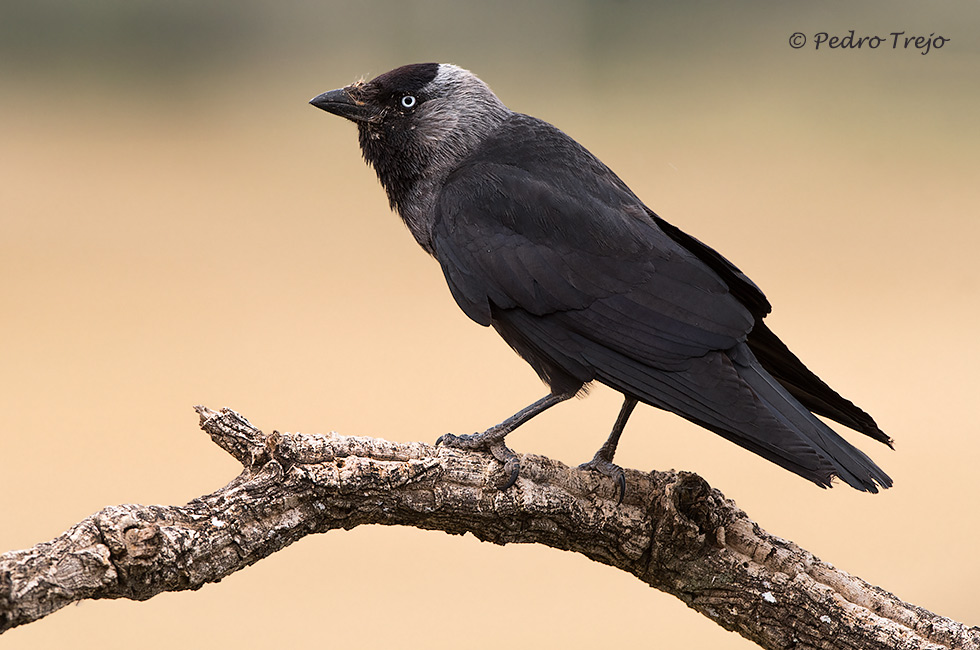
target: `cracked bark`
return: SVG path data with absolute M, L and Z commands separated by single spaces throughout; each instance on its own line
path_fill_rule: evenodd
M 791 542 L 770 535 L 697 475 L 683 472 L 626 472 L 628 488 L 623 504 L 616 506 L 616 486 L 608 479 L 539 456 L 523 455 L 521 477 L 513 488 L 501 493 L 494 487 L 500 465 L 486 454 L 359 437 L 263 433 L 234 411 L 197 407 L 204 431 L 245 467 L 229 485 L 182 506 L 119 505 L 106 507 L 49 542 L 0 555 L 0 632 L 37 620 L 76 600 L 104 598 L 148 599 L 161 592 L 201 588 L 282 549 L 307 534 L 367 524 L 404 525 L 474 536 L 493 543 L 537 543 L 575 552 L 630 573 L 651 586 L 672 594 L 721 625 L 767 648 L 980 649 L 980 630 L 929 612 L 831 566 Z

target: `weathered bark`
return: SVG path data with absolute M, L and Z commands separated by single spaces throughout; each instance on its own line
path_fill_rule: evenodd
M 537 543 L 577 552 L 628 572 L 652 586 L 672 594 L 727 629 L 736 631 L 766 648 L 959 648 L 980 650 L 980 631 L 924 610 L 825 563 L 794 544 L 768 534 L 702 479 L 691 473 L 627 471 L 628 491 L 620 506 L 611 481 L 543 457 L 523 455 L 520 481 L 504 493 L 495 488 L 499 466 L 489 455 L 408 443 L 334 435 L 263 434 L 234 411 L 198 408 L 203 430 L 244 465 L 244 471 L 224 488 L 182 506 L 113 505 L 85 519 L 54 540 L 0 556 L 0 631 L 34 621 L 72 602 L 88 598 L 128 598 L 143 601 L 163 591 L 195 589 L 245 567 L 311 533 L 368 524 L 406 525 L 461 534 L 468 532 L 493 543 Z

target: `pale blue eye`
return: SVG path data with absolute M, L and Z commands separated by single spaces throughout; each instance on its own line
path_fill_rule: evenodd
M 401 103 L 404 108 L 413 108 L 417 101 L 415 97 L 411 95 L 407 95 L 401 98 Z

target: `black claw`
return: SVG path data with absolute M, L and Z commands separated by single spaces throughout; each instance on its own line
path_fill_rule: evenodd
M 474 435 L 456 435 L 451 433 L 447 433 L 440 436 L 436 442 L 436 446 L 443 446 L 461 449 L 474 450 L 486 449 L 486 445 L 482 444 Z
M 579 469 L 587 470 L 597 472 L 614 480 L 616 487 L 615 494 L 617 497 L 617 505 L 621 505 L 624 499 L 626 490 L 626 481 L 624 471 L 618 466 L 608 461 L 601 458 L 594 458 L 593 460 L 579 465 Z
M 446 433 L 438 437 L 435 443 L 435 446 L 459 447 L 462 448 L 462 445 L 458 444 L 470 436 L 460 436 L 450 433 Z
M 508 479 L 498 489 L 503 491 L 513 486 L 519 477 L 520 465 L 519 457 L 501 441 L 491 444 L 489 449 L 491 453 L 497 460 L 503 464 L 503 470 L 508 473 Z
M 497 488 L 501 491 L 505 491 L 514 485 L 519 477 L 520 467 L 519 462 L 514 462 L 510 472 L 510 476 L 506 482 Z M 505 471 L 506 470 L 509 463 L 504 466 Z

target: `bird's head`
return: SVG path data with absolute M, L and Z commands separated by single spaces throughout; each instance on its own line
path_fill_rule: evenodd
M 411 222 L 425 218 L 428 196 L 475 146 L 494 130 L 510 113 L 486 84 L 470 72 L 452 64 L 424 63 L 403 66 L 380 75 L 369 81 L 358 81 L 344 87 L 321 94 L 310 101 L 313 106 L 355 122 L 358 126 L 360 144 L 364 157 L 376 170 L 392 205 L 416 232 Z
M 438 74 L 440 65 L 432 63 L 403 66 L 368 81 L 359 80 L 345 87 L 323 93 L 309 101 L 313 106 L 360 124 L 379 126 L 386 123 L 390 125 L 407 122 L 414 119 L 420 107 L 420 99 L 429 100 L 434 89 L 427 89 Z
M 481 114 L 488 114 L 482 120 L 507 111 L 486 84 L 470 72 L 452 64 L 422 63 L 403 66 L 380 75 L 369 81 L 359 80 L 345 87 L 323 93 L 309 101 L 313 106 L 350 120 L 381 137 L 386 130 L 413 130 L 427 127 L 431 130 L 446 130 L 445 122 L 452 122 L 456 126 L 474 127 L 481 119 Z M 463 117 L 467 118 L 464 125 L 459 125 Z

